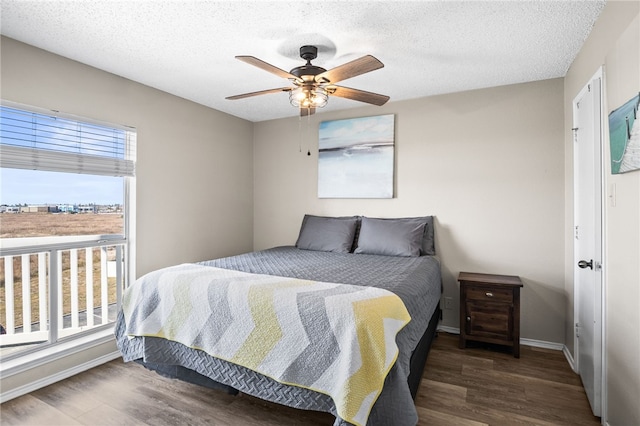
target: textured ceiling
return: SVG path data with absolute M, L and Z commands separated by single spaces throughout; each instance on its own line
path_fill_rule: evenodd
M 385 64 L 385 68 L 341 82 L 345 86 L 388 95 L 391 102 L 453 92 L 560 77 L 564 76 L 604 6 L 605 1 L 350 1 L 330 2 L 163 0 L 105 0 L 99 1 L 1 0 L 1 31 L 3 35 L 248 120 L 259 121 L 297 115 L 297 111 L 289 105 L 287 93 L 279 93 L 233 101 L 225 100 L 226 96 L 290 85 L 288 81 L 235 59 L 235 55 L 252 55 L 287 71 L 304 63 L 298 56 L 299 46 L 307 44 L 319 46 L 319 55 L 313 64 L 329 69 L 367 54 L 375 56 Z M 332 97 L 324 110 L 336 110 L 366 105 L 355 101 Z

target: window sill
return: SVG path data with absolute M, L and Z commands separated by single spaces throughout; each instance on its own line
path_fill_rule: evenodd
M 64 342 L 62 342 L 0 363 L 0 382 L 4 380 L 42 366 L 82 352 L 94 347 L 115 341 L 113 326 Z M 25 394 L 92 368 L 119 357 L 120 353 L 116 350 L 112 352 L 59 372 L 54 371 L 46 377 L 40 377 L 31 382 L 4 392 L 5 386 L 0 396 L 0 404 L 9 400 Z

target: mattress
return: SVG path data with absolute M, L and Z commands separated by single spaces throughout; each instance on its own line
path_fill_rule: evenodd
M 400 352 L 398 359 L 386 378 L 384 387 L 369 416 L 367 425 L 414 425 L 417 421 L 417 416 L 407 381 L 410 369 L 411 355 L 423 334 L 438 305 L 441 293 L 441 278 L 438 258 L 431 256 L 405 257 L 336 253 L 304 250 L 286 246 L 203 262 L 199 264 L 254 273 L 383 288 L 396 294 L 403 301 L 412 321 L 397 335 L 397 342 Z M 285 385 L 235 364 L 212 357 L 201 351 L 189 348 L 178 343 L 151 337 L 129 339 L 124 334 L 123 317 L 120 313 L 116 330 L 117 342 L 126 361 L 143 359 L 145 363 L 184 367 L 209 378 L 215 383 L 220 383 L 260 398 L 297 408 L 329 412 L 336 415 L 335 407 L 329 396 L 303 388 Z M 343 420 L 337 417 L 334 425 L 349 425 Z

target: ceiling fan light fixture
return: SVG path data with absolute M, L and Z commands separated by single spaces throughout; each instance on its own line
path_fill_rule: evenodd
M 313 87 L 309 88 L 305 87 L 297 87 L 297 88 L 289 92 L 289 98 L 292 106 L 302 108 L 322 108 L 327 104 L 329 95 L 326 89 L 322 87 Z

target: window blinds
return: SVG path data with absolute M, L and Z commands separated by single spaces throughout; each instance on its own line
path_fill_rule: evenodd
M 0 111 L 0 167 L 62 172 L 115 176 L 135 176 L 135 141 L 136 135 L 134 131 L 111 127 L 48 114 L 1 106 Z

